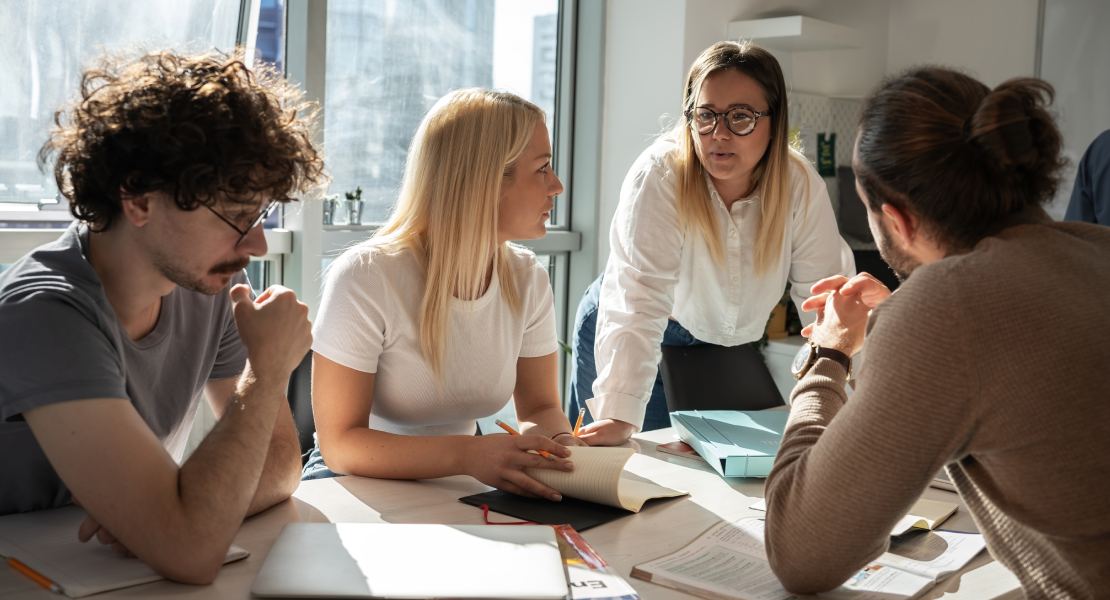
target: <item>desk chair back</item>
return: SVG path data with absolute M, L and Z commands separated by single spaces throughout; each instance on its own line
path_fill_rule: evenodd
M 669 412 L 697 410 L 761 410 L 786 404 L 761 356 L 749 344 L 727 347 L 707 343 L 689 346 L 662 346 L 662 378 Z
M 307 452 L 314 447 L 313 435 L 315 431 L 314 419 L 312 410 L 311 397 L 312 351 L 309 351 L 291 375 L 287 392 L 287 396 L 298 435 L 302 457 L 302 465 L 307 459 Z

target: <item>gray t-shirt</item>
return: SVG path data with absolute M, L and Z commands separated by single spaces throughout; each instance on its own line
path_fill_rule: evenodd
M 180 460 L 206 381 L 239 376 L 245 365 L 247 351 L 239 337 L 227 291 L 212 296 L 177 288 L 163 298 L 161 313 L 153 331 L 141 340 L 131 341 L 107 299 L 100 280 L 88 260 L 88 229 L 75 223 L 56 241 L 36 249 L 0 274 L 0 515 L 56 507 L 68 503 L 71 497 L 22 417 L 24 411 L 54 403 L 95 398 L 127 398 L 175 460 Z M 244 273 L 238 273 L 229 285 L 248 282 Z

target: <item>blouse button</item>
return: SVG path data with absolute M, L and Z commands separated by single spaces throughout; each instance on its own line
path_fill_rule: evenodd
M 729 327 L 725 329 L 727 334 L 732 334 L 733 332 L 733 327 Z
M 738 284 L 739 281 L 737 277 L 733 277 L 730 281 L 734 284 Z
M 735 229 L 730 229 L 730 231 L 729 236 L 735 238 L 737 235 L 737 233 Z

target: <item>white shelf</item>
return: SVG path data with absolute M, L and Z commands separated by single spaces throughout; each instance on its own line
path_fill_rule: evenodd
M 774 50 L 793 52 L 851 49 L 863 47 L 860 41 L 860 32 L 854 29 L 799 15 L 795 16 L 731 22 L 728 27 L 728 38 L 750 40 L 761 46 Z

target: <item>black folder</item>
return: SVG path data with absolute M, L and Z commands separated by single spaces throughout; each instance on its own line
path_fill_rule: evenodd
M 491 511 L 519 519 L 542 524 L 553 525 L 568 524 L 580 532 L 590 528 L 634 513 L 628 510 L 564 496 L 560 502 L 543 499 L 526 498 L 501 490 L 496 490 L 460 498 L 461 502 L 474 506 L 487 505 Z

